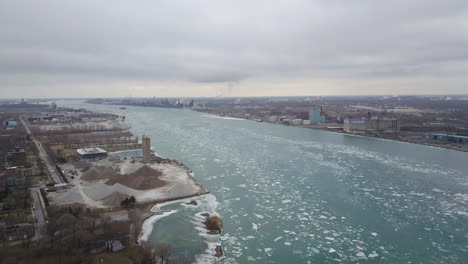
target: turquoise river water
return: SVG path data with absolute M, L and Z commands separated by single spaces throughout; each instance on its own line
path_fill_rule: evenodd
M 153 149 L 160 155 L 181 161 L 193 170 L 195 178 L 212 193 L 198 198 L 199 205 L 195 207 L 178 202 L 167 205 L 162 209 L 172 209 L 176 212 L 149 224 L 146 236 L 152 242 L 168 242 L 177 255 L 195 256 L 197 263 L 210 263 L 213 245 L 221 244 L 225 251 L 224 263 L 468 263 L 468 153 L 431 147 L 328 132 L 213 116 L 188 110 L 135 107 L 120 110 L 118 106 L 95 105 L 63 101 L 59 105 L 126 115 L 132 132 L 137 135 L 150 135 Z M 207 235 L 201 224 L 200 212 L 218 213 L 224 221 L 224 234 L 220 236 Z

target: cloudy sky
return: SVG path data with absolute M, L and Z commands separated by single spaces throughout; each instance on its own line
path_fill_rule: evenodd
M 0 97 L 84 97 L 107 96 L 117 97 L 126 95 L 167 97 L 172 96 L 244 96 L 394 94 L 427 94 L 468 93 L 468 0 L 309 0 L 299 1 L 211 0 L 186 1 L 173 0 L 111 1 L 81 0 L 73 1 L 53 0 L 0 0 Z

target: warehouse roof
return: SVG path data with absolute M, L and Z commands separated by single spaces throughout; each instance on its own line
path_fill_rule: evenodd
M 85 155 L 100 154 L 104 154 L 108 152 L 100 148 L 83 148 L 81 149 L 77 149 L 78 154 L 81 155 Z

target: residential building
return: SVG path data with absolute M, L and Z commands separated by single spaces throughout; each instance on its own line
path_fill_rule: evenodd
M 7 153 L 6 158 L 7 166 L 26 166 L 28 162 L 27 161 L 27 152 L 22 149 L 16 148 L 15 151 L 9 152 Z

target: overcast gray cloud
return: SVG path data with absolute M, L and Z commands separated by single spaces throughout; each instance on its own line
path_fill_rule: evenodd
M 40 1 L 2 0 L 0 4 L 0 90 L 5 97 L 38 96 L 120 96 L 133 92 L 139 95 L 188 96 L 198 95 L 213 96 L 222 87 L 232 87 L 232 95 L 267 95 L 271 89 L 271 95 L 392 93 L 400 91 L 410 93 L 468 93 L 468 0 L 405 0 L 383 1 L 370 0 L 344 1 L 333 0 L 277 1 L 179 1 L 175 0 L 161 1 L 99 1 L 91 0 L 69 1 Z

